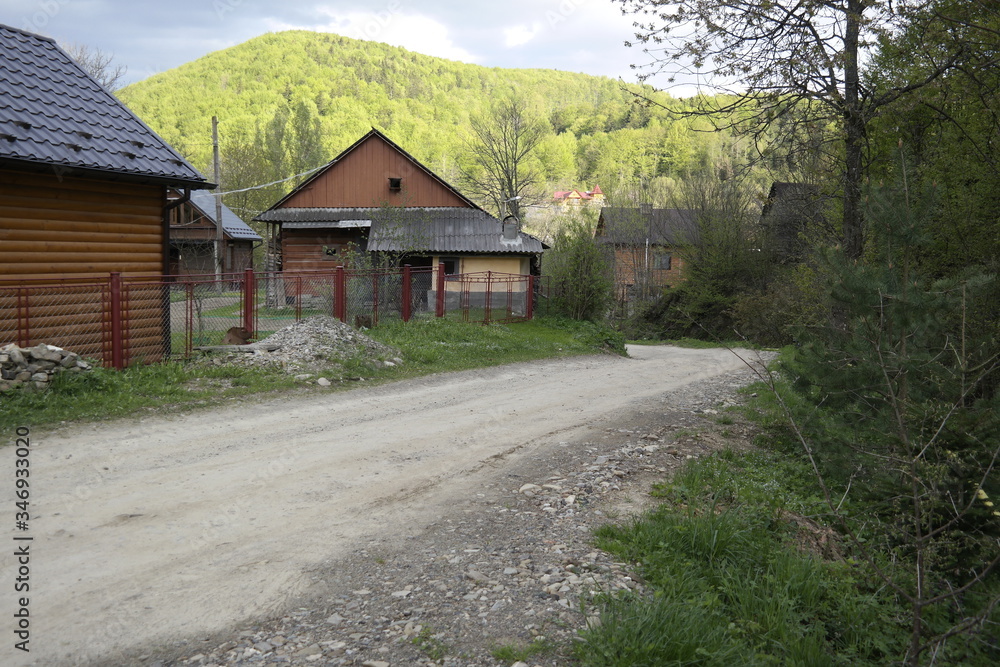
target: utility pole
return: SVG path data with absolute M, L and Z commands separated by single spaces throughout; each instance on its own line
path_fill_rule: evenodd
M 221 282 L 224 265 L 224 237 L 222 219 L 222 203 L 220 194 L 222 191 L 219 142 L 218 137 L 218 118 L 213 115 L 212 120 L 213 144 L 214 176 L 217 186 L 215 201 L 216 235 L 215 252 L 215 273 L 217 286 L 221 291 Z

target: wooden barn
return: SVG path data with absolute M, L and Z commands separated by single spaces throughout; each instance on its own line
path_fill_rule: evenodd
M 345 264 L 350 246 L 365 252 L 393 253 L 415 267 L 445 264 L 447 273 L 493 272 L 528 275 L 537 270 L 537 259 L 544 249 L 542 242 L 507 223 L 506 227 L 374 128 L 327 165 L 257 218 L 269 224 L 269 267 L 288 272 L 328 270 Z
M 170 260 L 168 273 L 173 276 L 212 275 L 216 269 L 217 216 L 215 197 L 207 191 L 196 190 L 191 192 L 190 201 L 170 209 Z M 263 239 L 230 209 L 223 204 L 221 210 L 223 238 L 222 272 L 227 274 L 240 272 L 253 267 L 253 252 L 255 247 L 262 243 Z M 182 193 L 172 193 L 171 198 L 182 198 Z
M 214 187 L 115 97 L 100 86 L 51 39 L 0 24 L 0 79 L 3 83 L 0 119 L 0 345 L 13 341 L 21 345 L 53 344 L 91 356 L 101 357 L 109 328 L 125 326 L 132 358 L 156 359 L 162 354 L 169 331 L 165 293 L 162 289 L 126 287 L 125 322 L 113 322 L 108 290 L 112 272 L 127 278 L 163 275 L 169 268 L 168 238 L 170 209 L 187 199 L 192 190 Z M 167 195 L 173 189 L 184 195 L 173 202 Z

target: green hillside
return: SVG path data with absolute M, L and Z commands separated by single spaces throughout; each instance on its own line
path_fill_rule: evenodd
M 323 33 L 292 31 L 265 35 L 126 87 L 118 94 L 133 110 L 198 167 L 211 174 L 211 116 L 219 116 L 221 141 L 230 169 L 224 171 L 225 187 L 246 186 L 264 175 L 243 173 L 253 154 L 267 153 L 280 176 L 287 176 L 328 161 L 374 125 L 446 179 L 455 180 L 471 113 L 482 113 L 492 98 L 513 93 L 523 98 L 532 112 L 546 121 L 551 131 L 537 152 L 537 169 L 548 187 L 588 187 L 643 178 L 675 176 L 709 158 L 719 140 L 718 135 L 691 133 L 686 121 L 671 121 L 658 112 L 637 104 L 621 82 L 607 78 L 551 70 L 487 68 L 422 55 L 400 48 Z M 263 204 L 243 202 L 251 209 Z

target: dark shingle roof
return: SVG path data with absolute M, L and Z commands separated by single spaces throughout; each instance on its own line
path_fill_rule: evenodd
M 51 39 L 0 24 L 0 131 L 0 163 L 41 166 L 106 173 L 116 176 L 194 188 L 210 187 L 200 174 L 125 106 L 96 82 Z
M 243 240 L 262 241 L 263 239 L 230 209 L 223 204 L 222 208 L 223 230 L 233 239 Z M 192 191 L 191 196 L 191 203 L 210 219 L 215 222 L 216 209 L 215 204 L 215 197 L 212 193 L 205 191 Z
M 676 245 L 697 244 L 699 237 L 696 211 L 687 209 L 606 207 L 601 210 L 596 237 L 599 242 L 623 245 L 643 245 L 647 242 L 656 245 Z
M 255 219 L 263 221 L 287 223 L 290 228 L 338 228 L 357 224 L 345 225 L 347 221 L 371 221 L 367 250 L 372 251 L 415 251 L 449 253 L 528 254 L 542 253 L 545 247 L 539 239 L 520 231 L 512 240 L 503 239 L 503 223 L 481 210 L 461 207 L 431 207 L 389 208 L 285 208 L 266 211 Z

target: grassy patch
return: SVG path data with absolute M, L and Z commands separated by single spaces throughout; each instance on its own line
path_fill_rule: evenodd
M 382 324 L 368 332 L 371 337 L 401 350 L 410 374 L 460 370 L 554 357 L 586 354 L 602 351 L 624 353 L 624 341 L 612 330 L 588 323 L 556 318 L 540 318 L 533 321 L 509 324 L 478 325 L 439 319 L 423 319 L 404 323 L 397 321 Z
M 437 661 L 442 659 L 449 653 L 450 647 L 440 636 L 435 634 L 433 629 L 429 627 L 424 627 L 412 640 L 413 644 L 419 648 L 429 659 Z
M 522 646 L 518 646 L 511 644 L 496 647 L 491 650 L 491 654 L 494 659 L 509 664 L 528 661 L 531 657 L 541 655 L 550 654 L 555 652 L 555 646 L 546 640 L 540 639 L 536 639 L 530 643 Z
M 771 454 L 729 452 L 691 463 L 657 491 L 665 501 L 659 508 L 624 526 L 606 526 L 597 531 L 598 545 L 637 566 L 649 589 L 646 595 L 632 593 L 603 596 L 601 624 L 586 630 L 576 655 L 584 666 L 667 665 L 820 665 L 883 664 L 904 652 L 906 629 L 891 594 L 867 585 L 867 572 L 849 560 L 825 560 L 805 531 L 821 530 L 818 499 L 814 497 L 809 469 L 803 463 Z
M 199 369 L 197 373 L 178 361 L 146 366 L 137 366 L 120 371 L 97 367 L 90 373 L 57 375 L 48 391 L 33 393 L 17 391 L 4 394 L 0 401 L 0 430 L 26 425 L 33 426 L 80 420 L 99 420 L 130 415 L 148 408 L 164 409 L 173 406 L 208 404 L 228 398 L 293 387 L 295 383 L 291 378 L 276 372 L 219 367 Z
M 147 366 L 136 366 L 121 372 L 98 367 L 90 374 L 57 376 L 50 389 L 42 393 L 10 392 L 0 395 L 0 430 L 26 426 L 50 425 L 71 421 L 99 420 L 126 416 L 151 409 L 162 410 L 213 405 L 230 398 L 304 387 L 281 371 L 172 362 Z M 360 377 L 369 382 L 381 382 L 429 374 L 547 358 L 609 351 L 624 352 L 623 342 L 613 331 L 588 323 L 544 317 L 531 322 L 487 326 L 435 319 L 417 320 L 407 324 L 397 321 L 387 322 L 367 332 L 371 337 L 400 349 L 405 363 L 396 367 L 376 367 L 361 357 L 329 359 L 326 367 L 315 372 L 345 386 L 357 386 L 349 380 Z M 210 332 L 208 343 L 219 343 L 224 332 Z M 176 349 L 183 348 L 183 340 L 175 340 Z

